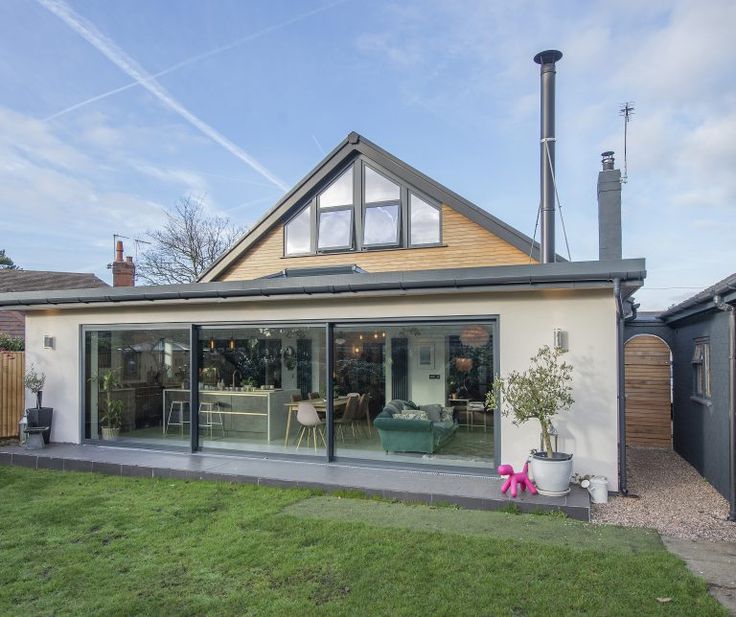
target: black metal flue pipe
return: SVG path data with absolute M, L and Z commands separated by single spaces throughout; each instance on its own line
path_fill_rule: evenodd
M 553 178 L 555 165 L 555 63 L 562 58 L 562 52 L 555 50 L 547 50 L 539 53 L 534 57 L 534 61 L 540 65 L 540 74 L 541 88 L 540 99 L 541 103 L 540 118 L 540 150 L 541 232 L 541 263 L 551 263 L 555 261 L 555 190 Z

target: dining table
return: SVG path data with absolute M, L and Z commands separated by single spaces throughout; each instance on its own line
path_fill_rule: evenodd
M 300 402 L 308 402 L 313 405 L 318 414 L 322 415 L 326 415 L 327 407 L 327 400 L 322 397 L 317 399 L 306 399 L 303 401 L 293 401 L 286 404 L 287 412 L 286 427 L 284 445 L 288 447 L 288 442 L 290 434 L 291 419 L 293 414 L 297 411 Z M 341 409 L 343 412 L 349 397 L 345 396 L 333 398 L 333 412 L 337 413 Z

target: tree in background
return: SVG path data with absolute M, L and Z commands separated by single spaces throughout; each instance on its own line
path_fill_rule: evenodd
M 162 228 L 148 231 L 145 237 L 151 244 L 139 257 L 136 267 L 137 277 L 149 284 L 173 284 L 194 282 L 235 240 L 243 231 L 234 226 L 228 218 L 208 215 L 201 200 L 191 197 L 186 197 L 179 200 L 172 211 L 166 213 L 166 221 Z
M 6 255 L 6 251 L 4 249 L 0 249 L 0 270 L 4 269 L 8 269 L 13 270 L 18 269 L 18 267 L 9 256 Z

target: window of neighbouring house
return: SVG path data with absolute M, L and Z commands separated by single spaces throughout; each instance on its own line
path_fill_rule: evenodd
M 308 253 L 312 251 L 311 238 L 311 228 L 312 208 L 310 206 L 304 209 L 287 223 L 285 227 L 285 254 L 292 255 Z
M 706 399 L 711 399 L 711 377 L 710 354 L 710 345 L 708 339 L 696 339 L 695 344 L 692 361 L 693 371 L 693 392 L 695 397 Z
M 417 245 L 434 244 L 440 242 L 440 209 L 424 200 L 412 193 L 410 196 L 410 244 L 414 246 Z

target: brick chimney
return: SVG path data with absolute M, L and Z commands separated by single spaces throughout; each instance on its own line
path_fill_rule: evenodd
M 131 256 L 123 257 L 124 249 L 122 240 L 117 240 L 116 244 L 115 259 L 112 265 L 113 283 L 113 287 L 130 287 L 135 286 L 135 265 Z

